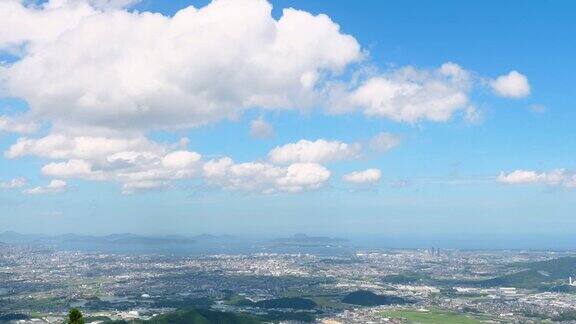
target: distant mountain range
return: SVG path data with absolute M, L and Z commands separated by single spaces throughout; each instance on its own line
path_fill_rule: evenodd
M 49 244 L 72 243 L 109 244 L 122 244 L 145 245 L 193 244 L 199 241 L 209 241 L 228 240 L 234 237 L 229 235 L 215 236 L 217 235 L 204 234 L 192 236 L 178 235 L 141 235 L 129 233 L 124 233 L 99 236 L 73 234 L 71 233 L 51 236 L 39 234 L 23 234 L 12 231 L 7 231 L 0 234 L 0 243 L 9 244 Z
M 35 234 L 24 234 L 12 231 L 0 232 L 0 244 L 25 245 L 53 248 L 59 250 L 92 251 L 119 253 L 173 253 L 191 255 L 207 253 L 217 254 L 222 253 L 255 253 L 265 251 L 283 252 L 332 250 L 346 248 L 350 248 L 348 240 L 342 238 L 321 236 L 309 236 L 305 234 L 297 234 L 287 237 L 273 239 L 262 237 L 202 234 L 198 235 L 146 235 L 130 233 L 120 233 L 105 235 L 88 235 L 72 233 L 55 235 Z

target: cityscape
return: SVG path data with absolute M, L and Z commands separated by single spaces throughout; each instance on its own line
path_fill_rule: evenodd
M 572 279 L 576 261 L 576 253 L 510 250 L 485 251 L 431 248 L 421 249 L 365 249 L 348 246 L 346 240 L 326 237 L 315 237 L 302 234 L 261 243 L 244 243 L 251 248 L 244 253 L 225 254 L 228 245 L 238 244 L 239 238 L 204 235 L 194 238 L 200 243 L 221 247 L 222 252 L 217 254 L 198 254 L 194 251 L 167 254 L 149 253 L 150 248 L 169 243 L 158 238 L 140 237 L 137 243 L 118 243 L 130 235 L 114 235 L 116 241 L 104 252 L 88 245 L 94 244 L 94 237 L 72 236 L 24 242 L 33 238 L 6 232 L 2 237 L 19 243 L 2 243 L 0 253 L 0 319 L 17 323 L 63 323 L 70 308 L 80 308 L 87 323 L 143 322 L 185 310 L 235 314 L 238 318 L 228 319 L 231 323 L 249 320 L 256 322 L 381 323 L 515 323 L 568 322 L 576 320 L 576 287 Z M 77 250 L 63 249 L 58 240 L 75 245 Z M 291 251 L 297 246 L 298 253 L 287 251 L 288 244 Z

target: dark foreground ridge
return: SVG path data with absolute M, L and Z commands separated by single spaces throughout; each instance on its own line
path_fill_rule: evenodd
M 315 318 L 312 313 L 270 312 L 266 314 L 251 314 L 236 312 L 226 312 L 201 308 L 196 309 L 190 308 L 185 309 L 181 309 L 155 316 L 148 320 L 142 320 L 138 319 L 132 320 L 113 320 L 104 316 L 87 317 L 83 318 L 83 322 L 65 322 L 68 324 L 92 323 L 113 324 L 211 324 L 217 323 L 226 324 L 245 324 L 268 323 L 274 323 L 290 321 L 298 323 L 305 323 L 314 322 Z M 26 319 L 24 318 L 14 318 L 17 319 Z
M 254 306 L 262 308 L 271 309 L 275 308 L 288 309 L 305 310 L 309 310 L 313 309 L 318 305 L 314 301 L 304 298 L 294 297 L 292 298 L 283 298 L 264 300 L 254 303 Z
M 360 290 L 348 294 L 342 299 L 343 303 L 365 306 L 393 305 L 394 304 L 408 304 L 413 302 L 408 300 L 401 297 L 388 295 L 379 295 L 367 290 Z
M 263 322 L 255 316 L 251 315 L 237 313 L 223 312 L 205 309 L 182 309 L 156 316 L 148 320 L 112 320 L 104 316 L 80 318 L 76 315 L 74 319 L 69 319 L 64 323 L 69 324 L 96 323 L 115 324 L 203 324 L 218 323 L 241 324 L 255 324 Z M 70 313 L 77 312 L 74 308 Z

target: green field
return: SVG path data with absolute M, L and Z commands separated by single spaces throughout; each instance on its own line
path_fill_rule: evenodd
M 472 324 L 483 323 L 479 319 L 461 314 L 458 314 L 450 312 L 435 310 L 426 311 L 410 310 L 391 310 L 389 311 L 384 311 L 380 314 L 384 317 L 399 319 L 403 319 L 410 323 L 435 324 Z
M 347 305 L 340 302 L 338 297 L 317 296 L 310 298 L 315 302 L 321 307 L 336 309 L 343 309 L 350 308 L 350 305 Z

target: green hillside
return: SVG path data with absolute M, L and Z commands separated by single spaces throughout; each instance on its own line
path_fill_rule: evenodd
M 382 281 L 387 283 L 396 284 L 412 284 L 426 280 L 430 280 L 430 277 L 428 275 L 420 273 L 415 273 L 411 272 L 409 273 L 405 273 L 394 275 L 390 275 L 383 277 Z
M 555 287 L 559 280 L 563 280 L 567 281 L 570 276 L 576 277 L 576 257 L 564 257 L 560 258 L 537 262 L 517 264 L 518 272 L 501 276 L 494 278 L 481 281 L 476 283 L 485 287 L 493 287 L 500 286 L 522 288 L 536 288 Z
M 528 288 L 533 288 L 537 287 L 550 280 L 550 278 L 544 275 L 537 271 L 533 270 L 525 270 L 519 272 L 481 281 L 479 284 L 484 287 L 505 287 Z
M 547 274 L 550 278 L 555 279 L 568 279 L 569 276 L 576 277 L 576 257 L 563 257 L 561 258 L 553 259 L 545 261 L 530 263 L 525 266 L 528 268 L 534 270 L 543 272 Z

